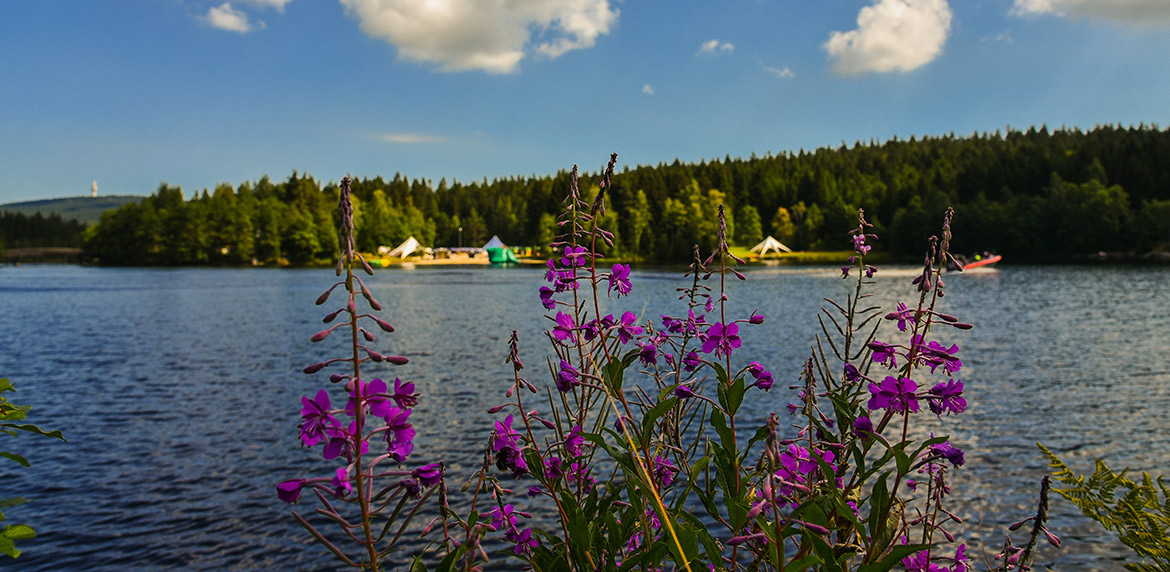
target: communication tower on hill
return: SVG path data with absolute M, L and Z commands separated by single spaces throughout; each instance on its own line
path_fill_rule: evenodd
M 97 197 L 98 189 L 98 185 L 96 180 L 93 180 L 92 184 L 91 185 L 91 197 L 95 198 Z

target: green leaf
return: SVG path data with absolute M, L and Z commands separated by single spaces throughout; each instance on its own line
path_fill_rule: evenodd
M 17 421 L 25 419 L 28 411 L 32 406 L 18 406 L 7 403 L 0 407 L 0 421 Z
M 15 389 L 8 378 L 0 378 L 0 393 L 11 391 L 15 391 Z
M 23 466 L 28 467 L 30 466 L 30 463 L 22 456 L 18 454 L 7 452 L 0 451 L 0 457 L 4 457 L 9 459 Z
M 721 445 L 728 451 L 732 451 L 736 450 L 736 444 L 735 437 L 728 426 L 726 417 L 718 408 L 712 408 L 710 417 L 711 423 L 720 437 Z
M 9 525 L 4 527 L 2 531 L 0 531 L 0 535 L 15 540 L 23 540 L 35 538 L 37 533 L 28 525 Z
M 14 542 L 9 538 L 0 535 L 0 553 L 7 555 L 13 558 L 20 557 L 21 551 L 16 548 Z
M 39 434 L 47 437 L 56 438 L 66 442 L 61 431 L 57 430 L 47 432 L 34 425 L 28 424 L 24 424 L 0 423 L 0 427 L 6 427 Z
M 884 572 L 892 569 L 900 563 L 902 559 L 906 557 L 926 549 L 931 548 L 931 545 L 915 544 L 917 545 L 897 545 L 884 557 L 880 561 L 864 564 L 858 568 L 858 572 Z
M 29 501 L 22 497 L 16 497 L 14 498 L 4 499 L 0 499 L 0 509 L 4 509 L 24 504 Z M 1 517 L 0 520 L 4 520 Z
M 745 378 L 741 376 L 733 381 L 729 386 L 727 394 L 728 405 L 727 410 L 730 415 L 735 415 L 742 404 L 746 390 Z
M 656 421 L 677 404 L 678 399 L 673 396 L 661 401 L 645 414 L 642 423 L 642 436 L 648 436 Z

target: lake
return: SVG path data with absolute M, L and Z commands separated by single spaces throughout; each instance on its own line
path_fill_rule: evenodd
M 27 570 L 337 570 L 332 556 L 311 542 L 273 492 L 276 481 L 328 473 L 333 465 L 299 446 L 300 397 L 328 384 L 326 374 L 303 375 L 303 366 L 340 353 L 340 338 L 310 344 L 326 308 L 312 303 L 335 280 L 331 270 L 233 269 L 126 269 L 29 265 L 0 268 L 0 377 L 9 377 L 18 390 L 10 399 L 32 407 L 30 422 L 66 433 L 68 444 L 27 435 L 5 441 L 4 449 L 23 453 L 34 465 L 27 469 L 5 462 L 0 497 L 26 496 L 31 503 L 5 511 L 10 522 L 31 524 L 40 536 L 18 544 L 26 553 L 17 561 L 0 560 L 0 567 Z M 990 546 L 1000 546 L 1005 525 L 1034 513 L 1039 482 L 1047 467 L 1035 443 L 1042 441 L 1080 472 L 1091 472 L 1096 456 L 1116 467 L 1170 475 L 1170 267 L 1019 267 L 1005 266 L 996 271 L 950 276 L 942 310 L 975 324 L 975 330 L 942 334 L 960 345 L 969 411 L 957 417 L 920 419 L 927 429 L 948 434 L 967 452 L 967 465 L 952 477 L 951 507 L 967 520 L 960 536 L 977 544 L 981 526 Z M 550 326 L 537 297 L 543 271 L 530 268 L 421 267 L 380 271 L 368 282 L 397 331 L 372 344 L 381 352 L 411 357 L 408 366 L 366 370 L 367 377 L 398 376 L 415 381 L 423 397 L 412 419 L 419 434 L 412 460 L 419 464 L 444 458 L 456 489 L 477 467 L 493 420 L 484 410 L 501 402 L 511 377 L 506 340 L 516 328 L 531 380 L 539 381 L 546 350 L 542 329 Z M 760 267 L 747 269 L 748 281 L 731 284 L 731 315 L 745 317 L 756 308 L 768 318 L 763 325 L 745 328 L 737 360 L 760 360 L 777 378 L 776 390 L 746 404 L 746 416 L 760 421 L 795 398 L 785 387 L 794 382 L 817 331 L 816 312 L 826 295 L 843 301 L 850 285 L 835 268 Z M 1064 500 L 1053 495 L 1050 526 L 1064 540 L 1064 548 L 1041 547 L 1037 565 L 1069 570 L 1119 570 L 1129 551 Z M 654 317 L 680 314 L 674 288 L 685 284 L 676 268 L 635 269 L 633 297 L 607 303 L 611 309 Z M 913 268 L 882 268 L 875 277 L 875 300 L 888 310 L 912 296 Z

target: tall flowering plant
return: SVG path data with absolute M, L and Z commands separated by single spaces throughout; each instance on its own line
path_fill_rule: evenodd
M 504 402 L 490 408 L 482 466 L 464 485 L 471 502 L 466 512 L 457 513 L 446 504 L 442 463 L 412 469 L 379 469 L 379 463 L 403 463 L 411 452 L 410 408 L 418 399 L 410 384 L 363 381 L 359 367 L 365 361 L 405 363 L 405 358 L 385 357 L 359 343 L 373 338 L 358 322 L 367 318 L 389 333 L 390 325 L 355 308 L 359 294 L 375 311 L 380 307 L 352 270 L 357 263 L 369 269 L 352 248 L 352 219 L 347 180 L 342 182 L 342 265 L 348 302 L 324 321 L 344 313 L 348 320 L 313 336 L 318 342 L 338 328 L 350 332 L 352 353 L 307 367 L 309 373 L 341 361 L 353 365 L 352 375 L 333 374 L 333 383 L 345 382 L 346 408 L 334 409 L 325 390 L 303 400 L 301 438 L 307 446 L 321 445 L 324 458 L 341 462 L 333 477 L 288 480 L 277 486 L 282 499 L 294 501 L 309 487 L 323 505 L 316 513 L 336 523 L 363 555 L 352 558 L 298 514 L 310 533 L 351 566 L 377 569 L 428 495 L 439 490 L 443 538 L 438 571 L 479 570 L 495 556 L 534 570 L 827 570 L 957 572 L 971 569 L 965 547 L 952 532 L 962 520 L 947 508 L 950 473 L 964 465 L 964 453 L 943 435 L 920 439 L 911 421 L 933 413 L 939 420 L 966 412 L 959 346 L 939 335 L 973 327 L 940 310 L 945 288 L 941 271 L 955 261 L 949 252 L 951 210 L 945 216 L 941 238 L 931 237 L 921 273 L 912 282 L 918 298 L 887 313 L 866 304 L 876 268 L 864 261 L 876 237 L 862 212 L 850 237 L 854 253 L 841 275 L 855 283 L 844 304 L 827 299 L 813 351 L 796 378 L 786 418 L 774 412 L 761 427 L 745 427 L 742 404 L 774 389 L 775 377 L 765 365 L 739 355 L 747 328 L 764 322 L 762 314 L 729 315 L 729 279 L 745 280 L 728 246 L 722 206 L 715 250 L 704 259 L 696 248 L 677 312 L 654 319 L 621 307 L 636 288 L 627 265 L 602 263 L 614 236 L 599 225 L 618 156 L 613 154 L 590 201 L 583 198 L 574 166 L 554 248 L 560 253 L 548 261 L 539 298 L 548 320 L 545 385 L 527 380 L 518 333 L 512 332 L 507 359 L 512 371 Z M 1000 558 L 1006 571 L 1025 567 L 1036 533 L 1025 552 L 1006 543 Z M 357 517 L 344 517 L 333 500 L 357 504 Z M 897 325 L 894 337 L 878 336 L 882 321 Z M 1035 529 L 1046 521 L 1045 489 Z M 370 460 L 370 442 L 385 450 Z M 380 546 L 391 529 L 398 531 L 385 547 Z M 397 499 L 397 506 L 388 516 L 381 513 Z M 427 569 L 417 557 L 411 570 Z M 489 555 L 492 542 L 505 547 Z M 378 535 L 375 518 L 386 520 Z
M 350 178 L 344 177 L 339 189 L 340 253 L 335 273 L 342 278 L 318 297 L 316 304 L 325 305 L 339 286 L 345 293 L 341 306 L 325 315 L 323 322 L 330 325 L 311 337 L 312 342 L 322 342 L 338 331 L 346 337 L 345 354 L 306 366 L 303 373 L 314 374 L 334 364 L 345 364 L 345 373 L 331 373 L 329 381 L 343 391 L 344 401 L 337 399 L 338 390 L 320 389 L 313 395 L 303 397 L 298 437 L 304 446 L 320 450 L 321 457 L 335 466 L 327 476 L 289 479 L 278 484 L 275 491 L 282 501 L 298 503 L 308 489 L 321 505 L 315 509 L 318 525 L 295 511 L 292 516 L 318 541 L 346 564 L 359 569 L 380 570 L 382 560 L 396 548 L 413 517 L 437 490 L 443 497 L 443 463 L 432 463 L 408 469 L 405 465 L 413 450 L 414 429 L 409 419 L 418 400 L 413 383 L 396 378 L 391 382 L 363 377 L 363 364 L 406 365 L 408 358 L 382 354 L 366 345 L 375 341 L 374 329 L 391 334 L 393 325 L 373 313 L 383 309 L 354 269 L 373 275 L 371 267 L 354 248 L 353 208 L 350 196 Z M 320 529 L 325 520 L 337 526 L 338 534 L 329 534 Z

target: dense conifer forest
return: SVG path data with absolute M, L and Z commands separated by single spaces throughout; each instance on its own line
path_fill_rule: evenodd
M 42 247 L 76 247 L 81 246 L 86 225 L 79 221 L 63 217 L 55 212 L 46 216 L 38 212 L 31 215 L 17 212 L 0 211 L 0 250 L 7 248 Z
M 797 250 L 844 249 L 859 207 L 874 226 L 882 251 L 915 257 L 949 205 L 956 209 L 954 252 L 996 251 L 1014 260 L 1068 260 L 1103 251 L 1142 253 L 1170 248 L 1170 131 L 1148 126 L 1128 127 L 1103 126 L 1092 130 L 1032 128 L 1028 130 L 901 139 L 767 156 L 620 168 L 615 176 L 602 226 L 616 235 L 612 254 L 639 260 L 685 260 L 696 243 L 709 250 L 715 237 L 717 204 L 726 204 L 731 242 L 749 247 L 770 234 Z M 303 264 L 330 259 L 338 246 L 334 221 L 337 186 L 294 171 L 285 181 L 272 181 L 268 176 L 234 187 L 227 183 L 187 198 L 181 189 L 162 183 L 150 198 L 106 213 L 99 223 L 86 231 L 85 250 L 106 265 Z M 358 248 L 365 251 L 396 245 L 411 235 L 427 246 L 481 245 L 494 234 L 510 245 L 546 245 L 556 233 L 555 221 L 570 181 L 568 169 L 549 176 L 516 177 L 471 183 L 412 179 L 402 174 L 354 180 Z M 595 194 L 600 169 L 582 173 L 579 184 L 586 198 Z M 609 150 L 594 157 L 600 167 Z

